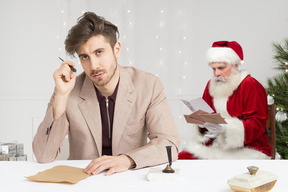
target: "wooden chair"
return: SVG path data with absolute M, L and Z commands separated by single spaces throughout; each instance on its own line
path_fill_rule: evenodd
M 276 151 L 276 134 L 275 117 L 276 105 L 274 104 L 270 105 L 268 105 L 269 115 L 267 121 L 267 126 L 270 131 L 270 136 L 269 140 L 270 138 L 271 151 L 272 155 L 271 159 L 275 159 Z

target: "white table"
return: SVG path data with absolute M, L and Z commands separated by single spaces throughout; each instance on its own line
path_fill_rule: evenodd
M 88 177 L 76 184 L 43 183 L 33 182 L 28 180 L 23 176 L 30 176 L 58 165 L 66 165 L 85 168 L 90 161 L 84 161 L 57 161 L 45 164 L 41 164 L 34 162 L 29 162 L 21 161 L 10 162 L 0 161 L 0 191 L 35 192 L 61 192 L 66 191 L 72 192 L 76 191 L 80 192 L 115 191 L 124 192 L 128 191 L 143 192 L 163 192 L 167 191 L 180 192 L 188 191 L 203 192 L 231 192 L 227 182 L 228 179 L 236 175 L 241 174 L 247 171 L 246 167 L 252 165 L 260 167 L 260 169 L 271 172 L 278 175 L 278 179 L 272 191 L 277 192 L 287 192 L 288 176 L 288 160 L 183 160 L 174 162 L 171 168 L 180 169 L 180 182 L 149 182 L 147 179 L 147 174 L 150 168 L 146 168 L 137 170 L 133 170 L 115 174 L 111 176 L 106 176 L 102 173 L 98 175 Z M 159 167 L 164 169 L 167 165 L 160 165 Z

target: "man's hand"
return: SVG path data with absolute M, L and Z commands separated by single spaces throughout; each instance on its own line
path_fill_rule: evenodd
M 122 155 L 118 156 L 103 156 L 95 159 L 91 161 L 91 162 L 84 170 L 85 173 L 89 174 L 93 174 L 93 175 L 97 174 L 106 170 L 108 170 L 105 174 L 105 176 L 108 176 L 114 174 L 112 173 L 122 172 L 127 170 L 135 164 L 135 162 L 129 157 L 125 155 Z
M 56 120 L 62 116 L 66 108 L 66 104 L 70 93 L 74 87 L 75 85 L 76 78 L 76 74 L 70 69 L 69 65 L 72 66 L 76 65 L 73 62 L 69 61 L 63 61 L 61 67 L 56 70 L 53 74 L 53 76 L 55 83 L 55 94 L 53 104 L 53 116 L 54 120 Z
M 76 74 L 70 69 L 69 65 L 73 67 L 76 65 L 73 62 L 69 61 L 63 61 L 61 66 L 53 73 L 53 76 L 55 84 L 55 93 L 62 96 L 66 95 L 70 93 L 74 87 L 76 78 Z
M 210 134 L 206 134 L 203 136 L 210 138 L 216 138 L 217 136 L 225 131 L 225 126 L 223 125 L 218 124 L 210 122 L 207 122 L 203 124 L 206 129 L 208 130 Z

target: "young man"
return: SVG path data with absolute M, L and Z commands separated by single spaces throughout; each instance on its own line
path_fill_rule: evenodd
M 208 122 L 201 125 L 192 127 L 195 131 L 193 141 L 189 143 L 179 155 L 178 159 L 269 159 L 271 155 L 271 149 L 266 128 L 266 122 L 268 117 L 267 98 L 266 92 L 262 85 L 245 71 L 241 71 L 238 69 L 243 61 L 243 54 L 242 47 L 235 41 L 230 42 L 226 41 L 213 42 L 212 48 L 207 51 L 207 58 L 209 64 L 213 70 L 214 76 L 207 84 L 202 98 L 206 101 L 211 108 L 225 118 L 227 124 L 217 124 Z
M 106 175 L 110 175 L 116 172 L 121 172 L 133 168 L 139 168 L 156 165 L 167 162 L 167 154 L 165 146 L 172 146 L 173 161 L 177 159 L 179 140 L 177 129 L 165 97 L 162 84 L 156 76 L 136 69 L 132 67 L 120 67 L 116 61 L 120 54 L 121 45 L 117 40 L 118 29 L 115 25 L 91 12 L 87 12 L 79 19 L 77 24 L 70 30 L 65 42 L 65 47 L 68 54 L 72 55 L 77 54 L 85 71 L 77 77 L 70 67 L 75 67 L 73 62 L 63 61 L 61 67 L 54 72 L 55 90 L 47 109 L 45 118 L 39 127 L 33 141 L 33 150 L 38 162 L 49 162 L 54 161 L 60 152 L 60 148 L 65 136 L 69 135 L 70 154 L 68 160 L 93 159 L 84 171 L 89 174 L 97 174 L 107 169 Z M 147 136 L 150 140 L 147 145 Z

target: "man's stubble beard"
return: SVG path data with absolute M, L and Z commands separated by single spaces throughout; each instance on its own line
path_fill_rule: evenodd
M 100 78 L 95 82 L 94 83 L 96 86 L 101 87 L 102 87 L 108 84 L 112 79 L 115 75 L 116 71 L 118 67 L 118 63 L 115 57 L 115 62 L 114 66 L 113 64 L 114 68 L 113 72 L 110 77 L 108 75 L 107 79 L 108 78 L 107 80 L 102 82 L 102 80 L 104 79 Z M 102 70 L 97 70 L 91 73 L 91 75 L 96 74 L 102 71 L 109 75 L 106 70 L 100 69 Z

